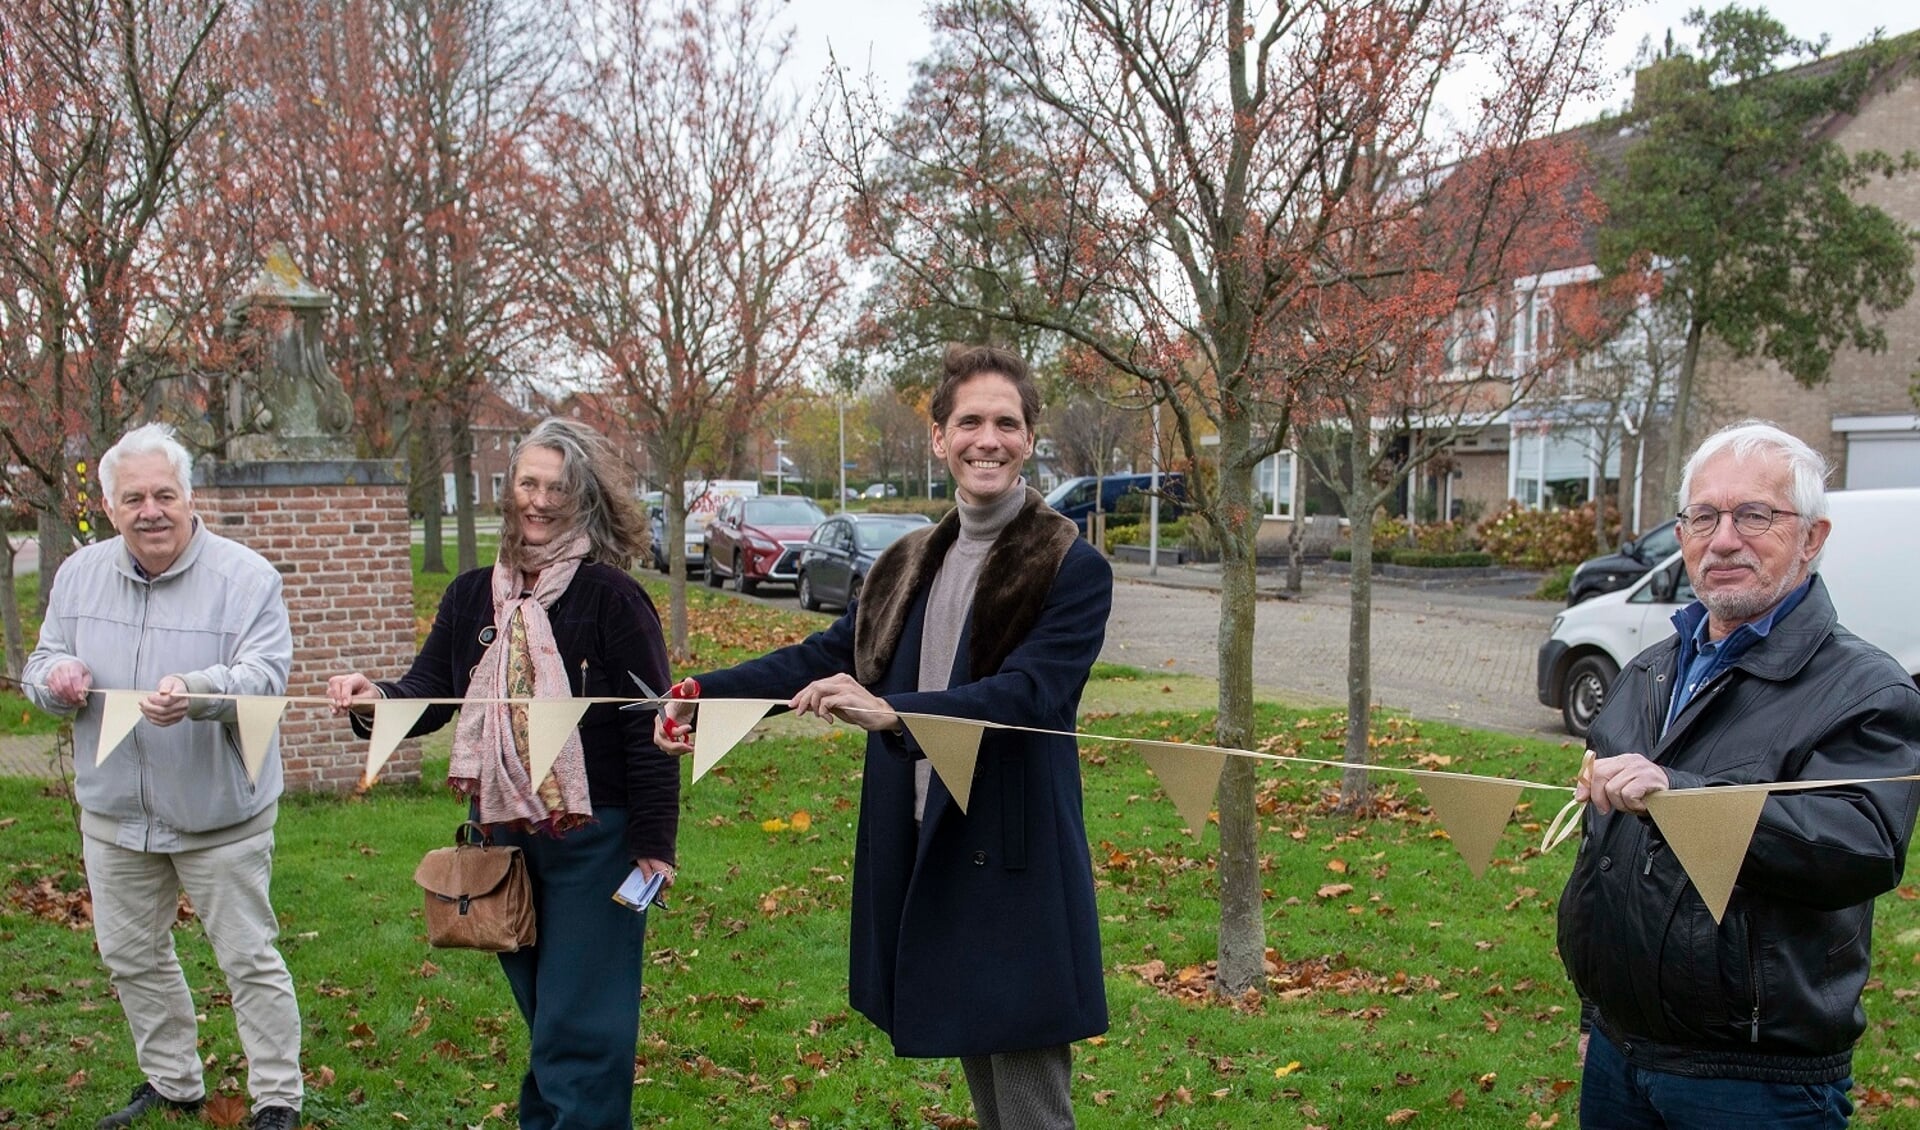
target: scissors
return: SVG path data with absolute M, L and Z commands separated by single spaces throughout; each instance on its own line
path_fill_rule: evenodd
M 621 707 L 622 710 L 658 710 L 658 700 L 669 698 L 682 700 L 697 697 L 697 687 L 691 694 L 683 692 L 680 684 L 674 684 L 667 695 L 662 696 L 636 674 L 628 672 L 630 678 L 645 698 L 656 701 L 635 703 Z M 695 722 L 682 723 L 662 714 L 660 720 L 665 734 L 669 739 L 681 734 L 691 735 L 695 728 Z

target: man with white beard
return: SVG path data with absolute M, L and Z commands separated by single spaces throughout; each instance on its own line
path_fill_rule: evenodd
M 1895 660 L 1841 627 L 1817 567 L 1828 532 L 1824 458 L 1771 424 L 1748 421 L 1707 438 L 1686 465 L 1677 519 L 1683 559 L 1698 599 L 1675 615 L 1677 635 L 1645 651 L 1621 672 L 1589 734 L 1591 768 L 1575 795 L 1591 802 L 1578 858 L 1559 904 L 1559 951 L 1583 1002 L 1582 1127 L 1845 1127 L 1850 1116 L 1851 1053 L 1866 1024 L 1859 997 L 1869 973 L 1873 900 L 1900 882 L 1920 789 L 1907 781 L 1769 793 L 1724 916 L 1717 924 L 1647 813 L 1646 797 L 1663 789 L 1803 780 L 1884 779 L 1920 772 L 1920 691 Z

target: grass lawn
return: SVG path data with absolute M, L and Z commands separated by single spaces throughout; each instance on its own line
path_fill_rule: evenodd
M 1572 854 L 1537 855 L 1540 830 L 1565 793 L 1527 793 L 1484 879 L 1473 879 L 1404 778 L 1380 775 L 1378 814 L 1358 821 L 1332 813 L 1338 773 L 1263 766 L 1259 798 L 1272 980 L 1259 1000 L 1229 1007 L 1205 998 L 1206 965 L 1216 949 L 1215 832 L 1192 839 L 1138 758 L 1121 746 L 1087 742 L 1081 751 L 1088 828 L 1098 882 L 1112 1031 L 1075 1047 L 1075 1095 L 1084 1127 L 1569 1126 L 1575 1122 L 1575 1002 L 1553 952 L 1553 908 Z M 652 919 L 635 1102 L 638 1125 L 802 1129 L 971 1125 L 957 1062 L 895 1060 L 885 1037 L 845 1005 L 846 924 L 861 744 L 854 732 L 792 720 L 738 749 L 683 796 L 680 883 Z M 305 1018 L 309 1124 L 321 1127 L 509 1127 L 526 1037 L 491 957 L 426 947 L 411 870 L 423 851 L 444 841 L 462 810 L 436 786 L 381 785 L 360 799 L 288 798 L 279 819 L 275 899 Z M 84 927 L 62 921 L 81 889 L 71 803 L 47 782 L 0 779 L 0 858 L 7 862 L 0 924 L 11 988 L 0 1010 L 0 1126 L 82 1126 L 122 1101 L 134 1078 L 129 1036 Z M 1869 1028 L 1855 1063 L 1860 1125 L 1911 1125 L 1919 1098 L 1920 904 L 1911 885 L 1880 902 Z M 1562 781 L 1577 754 L 1565 745 L 1382 717 L 1376 726 L 1378 762 Z M 1083 729 L 1116 735 L 1207 740 L 1209 711 L 1202 682 L 1102 665 L 1089 691 Z M 198 1003 L 210 1087 L 243 1095 L 244 1071 L 223 982 L 194 923 L 176 932 Z M 704 590 L 694 597 L 695 632 L 719 623 L 726 638 L 702 637 L 695 647 L 716 658 L 740 650 L 749 631 L 787 639 L 822 619 L 742 606 Z M 1257 728 L 1271 752 L 1338 758 L 1341 715 L 1262 704 Z M 443 776 L 430 746 L 427 780 Z
M 34 707 L 19 690 L 0 687 L 0 735 L 51 734 L 58 731 L 61 720 Z M 16 575 L 14 589 L 23 622 L 23 632 L 26 650 L 31 651 L 38 637 L 40 621 L 36 611 L 38 596 L 38 573 Z

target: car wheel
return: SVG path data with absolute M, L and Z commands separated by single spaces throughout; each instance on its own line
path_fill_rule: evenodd
M 716 588 L 721 587 L 722 579 L 718 573 L 712 553 L 710 551 L 704 555 L 705 567 L 704 571 L 706 582 L 709 587 Z
M 733 587 L 736 592 L 742 595 L 751 594 L 757 586 L 754 582 L 748 579 L 743 558 L 736 557 L 733 562 Z
M 860 596 L 862 587 L 862 579 L 859 575 L 850 578 L 848 583 L 847 606 L 850 607 L 857 602 Z
M 1567 732 L 1575 737 L 1584 739 L 1605 703 L 1609 689 L 1618 671 L 1617 665 L 1603 655 L 1586 655 L 1569 665 L 1562 686 L 1563 718 Z
M 801 571 L 797 583 L 797 597 L 799 605 L 806 611 L 818 611 L 821 606 L 813 591 L 812 582 L 808 573 Z

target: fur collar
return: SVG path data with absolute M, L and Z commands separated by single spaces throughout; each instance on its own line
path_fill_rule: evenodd
M 969 615 L 969 678 L 976 680 L 994 673 L 1035 625 L 1064 557 L 1079 534 L 1073 522 L 1046 506 L 1039 492 L 1028 486 L 1024 506 L 996 540 L 983 564 Z M 902 537 L 875 562 L 863 587 L 855 619 L 855 678 L 871 687 L 881 680 L 899 645 L 909 613 L 942 564 L 961 529 L 957 508 L 936 524 Z

